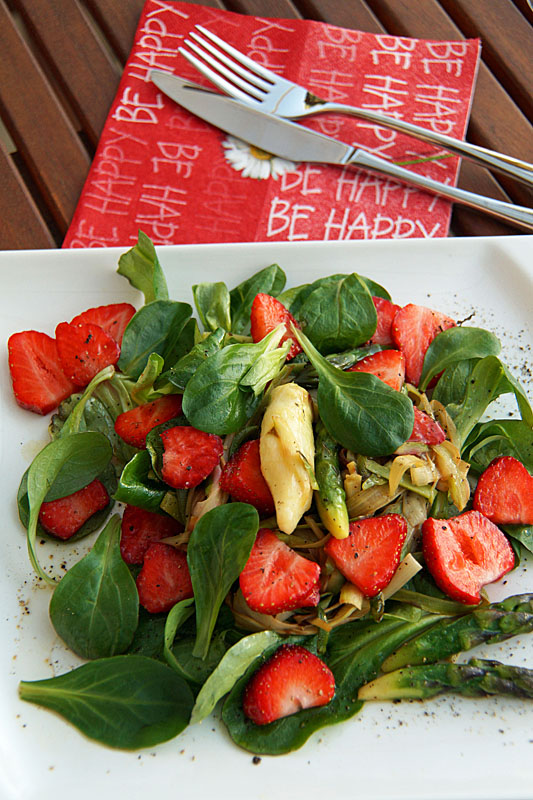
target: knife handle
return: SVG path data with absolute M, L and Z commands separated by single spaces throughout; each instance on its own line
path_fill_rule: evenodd
M 366 151 L 358 149 L 343 163 L 358 166 L 376 172 L 387 175 L 402 182 L 410 184 L 429 192 L 487 213 L 510 223 L 529 230 L 533 230 L 533 209 L 516 205 L 447 185 L 416 173 L 380 158 Z
M 507 175 L 533 187 L 533 165 L 514 157 L 430 130 L 404 120 L 392 118 L 369 109 L 360 108 L 331 102 L 325 102 L 320 107 L 320 113 L 333 112 L 346 114 L 370 121 L 382 126 L 407 134 L 434 145 L 440 146 L 455 154 L 473 161 L 485 167 Z M 314 113 L 318 107 L 313 106 Z

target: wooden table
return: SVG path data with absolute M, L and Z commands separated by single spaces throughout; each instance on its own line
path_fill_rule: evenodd
M 127 59 L 144 0 L 0 0 L 0 116 L 5 130 L 0 132 L 0 249 L 49 248 L 60 246 L 73 213 L 124 64 Z M 483 52 L 468 133 L 469 141 L 533 162 L 533 95 L 531 91 L 531 57 L 533 53 L 533 14 L 526 0 L 226 0 L 202 0 L 202 4 L 260 16 L 294 18 L 300 16 L 360 30 L 431 39 L 458 39 L 481 36 Z M 468 162 L 463 162 L 459 184 L 463 188 L 532 207 L 533 193 L 521 184 L 495 176 Z M 459 207 L 453 213 L 452 230 L 457 236 L 489 235 L 518 233 L 515 229 Z

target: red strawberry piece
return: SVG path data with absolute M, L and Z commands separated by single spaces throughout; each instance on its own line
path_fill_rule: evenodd
M 378 297 L 372 297 L 377 313 L 377 325 L 376 330 L 370 341 L 381 345 L 391 345 L 395 343 L 392 336 L 392 324 L 396 313 L 400 310 L 400 306 L 393 303 L 386 299 Z
M 59 357 L 56 340 L 46 334 L 32 330 L 13 334 L 8 341 L 8 361 L 15 399 L 22 408 L 44 415 L 53 410 L 77 389 L 65 375 Z
M 220 484 L 222 491 L 229 493 L 235 501 L 250 503 L 263 515 L 269 516 L 274 514 L 275 507 L 271 492 L 261 472 L 259 443 L 259 439 L 249 441 L 241 446 L 223 468 Z
M 275 298 L 265 293 L 260 293 L 255 296 L 251 310 L 251 334 L 254 342 L 259 342 L 269 333 L 280 324 L 283 323 L 287 330 L 280 341 L 280 345 L 288 339 L 292 339 L 293 342 L 287 356 L 287 361 L 293 358 L 301 351 L 301 347 L 292 334 L 291 329 L 291 322 L 298 330 L 300 327 L 296 320 L 285 307 L 282 303 Z
M 446 434 L 439 424 L 427 414 L 414 407 L 414 424 L 413 431 L 408 441 L 415 442 L 421 442 L 430 445 L 436 445 L 442 443 L 446 438 Z
M 493 522 L 500 525 L 512 524 L 525 525 L 533 525 L 533 477 L 519 460 L 510 456 L 496 458 L 483 473 L 478 482 L 474 496 L 473 507 L 482 513 Z
M 512 547 L 503 533 L 497 526 L 478 511 L 470 511 L 448 520 L 429 518 L 422 525 L 422 545 L 426 565 L 438 586 L 452 599 L 465 604 L 478 604 L 481 600 L 480 591 L 482 587 L 499 579 L 514 567 L 514 555 Z
M 402 350 L 406 359 L 406 380 L 415 385 L 418 385 L 422 371 L 424 357 L 429 346 L 438 333 L 455 326 L 455 322 L 449 317 L 441 313 L 419 305 L 409 304 L 399 310 L 394 318 L 392 329 L 392 333 L 395 344 Z
M 183 526 L 176 520 L 170 517 L 133 506 L 127 504 L 122 518 L 120 548 L 123 560 L 128 564 L 142 564 L 147 550 L 151 544 L 161 539 L 174 536 L 183 531 Z
M 154 427 L 180 415 L 182 411 L 182 395 L 174 394 L 164 396 L 148 403 L 144 404 L 118 415 L 115 422 L 115 432 L 127 443 L 138 448 L 146 448 L 146 436 Z
M 91 308 L 74 317 L 70 323 L 74 325 L 81 323 L 86 323 L 95 324 L 100 327 L 120 345 L 121 344 L 124 331 L 127 325 L 136 311 L 133 305 L 126 303 L 117 303 Z
M 223 451 L 223 442 L 219 436 L 201 431 L 193 427 L 183 426 L 177 426 L 168 429 L 161 434 L 164 450 L 163 454 L 162 477 L 171 487 L 185 489 L 197 486 L 211 473 L 218 463 Z
M 304 709 L 326 705 L 333 699 L 335 691 L 335 679 L 329 667 L 318 657 L 300 645 L 284 644 L 255 672 L 245 689 L 243 700 L 243 709 L 246 716 L 258 725 L 265 725 Z
M 140 604 L 150 613 L 168 612 L 176 603 L 182 600 L 193 597 L 193 589 L 185 552 L 177 549 L 171 545 L 160 542 L 155 542 L 149 546 L 145 554 L 143 565 L 136 581 Z
M 346 371 L 368 372 L 374 375 L 392 388 L 399 391 L 403 385 L 405 378 L 405 357 L 399 350 L 383 350 L 360 360 Z
M 334 561 L 339 571 L 368 597 L 374 597 L 389 584 L 400 562 L 401 551 L 407 532 L 407 523 L 403 515 L 391 514 L 386 516 L 361 519 L 350 523 L 350 535 L 344 539 L 330 538 L 324 548 L 326 552 Z
M 87 385 L 98 372 L 107 366 L 116 364 L 120 355 L 120 348 L 116 341 L 100 327 L 91 323 L 80 323 L 76 324 L 60 323 L 55 330 L 59 356 L 63 369 L 68 378 L 78 386 L 83 387 Z
M 59 499 L 42 503 L 39 513 L 39 520 L 44 529 L 49 533 L 63 540 L 67 540 L 74 535 L 91 516 L 108 505 L 110 499 L 106 488 L 98 479 L 94 479 L 91 483 L 74 493 Z
M 298 554 L 282 541 L 270 529 L 260 529 L 248 560 L 239 578 L 240 588 L 247 603 L 253 611 L 271 615 L 303 607 L 317 606 L 320 597 L 319 590 L 320 568 L 318 564 L 309 560 Z

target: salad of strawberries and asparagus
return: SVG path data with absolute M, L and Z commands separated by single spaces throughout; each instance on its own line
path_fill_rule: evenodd
M 126 302 L 92 308 L 57 326 L 54 337 L 30 330 L 12 334 L 7 345 L 15 400 L 24 408 L 50 417 L 50 440 L 21 478 L 17 501 L 33 570 L 51 586 L 50 620 L 60 639 L 86 663 L 62 676 L 20 683 L 20 697 L 59 712 L 89 737 L 114 747 L 136 749 L 168 740 L 204 718 L 223 700 L 222 717 L 234 742 L 255 753 L 280 754 L 301 746 L 316 729 L 350 718 L 369 700 L 424 698 L 440 694 L 533 696 L 533 670 L 462 655 L 473 647 L 533 631 L 533 592 L 490 603 L 484 588 L 510 572 L 533 547 L 533 413 L 525 391 L 499 357 L 500 342 L 492 332 L 458 323 L 443 313 L 417 304 L 395 305 L 385 288 L 360 274 L 334 274 L 288 290 L 280 266 L 265 267 L 231 290 L 222 282 L 193 285 L 196 318 L 190 304 L 171 299 L 153 243 L 141 232 L 138 243 L 120 258 L 118 272 L 146 297 L 139 311 Z M 40 545 L 48 538 L 63 548 L 91 533 L 95 544 L 61 578 L 39 558 Z M 505 394 L 515 396 L 517 415 L 492 418 L 493 401 Z

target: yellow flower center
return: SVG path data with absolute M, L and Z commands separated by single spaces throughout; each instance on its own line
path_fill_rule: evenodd
M 274 157 L 271 154 L 265 151 L 250 144 L 250 152 L 252 156 L 259 160 L 270 160 Z

